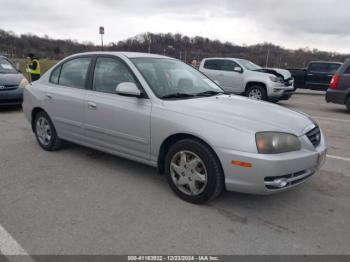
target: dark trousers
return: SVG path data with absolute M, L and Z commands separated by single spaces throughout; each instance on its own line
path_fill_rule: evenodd
M 34 81 L 41 79 L 40 78 L 40 74 L 31 74 L 31 80 Z

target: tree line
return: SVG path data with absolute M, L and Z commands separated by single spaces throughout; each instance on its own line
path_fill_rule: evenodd
M 305 67 L 311 61 L 319 60 L 326 61 L 338 61 L 343 62 L 350 54 L 342 54 L 335 52 L 329 52 L 312 49 L 307 47 L 294 50 L 289 49 L 267 42 L 254 45 L 245 45 L 241 46 L 233 43 L 214 40 L 200 36 L 190 37 L 181 34 L 163 33 L 156 34 L 152 33 L 143 33 L 134 37 L 124 40 L 107 44 L 104 48 L 105 51 L 123 51 L 146 52 L 162 54 L 179 59 L 189 63 L 194 59 L 199 60 L 205 57 L 234 57 L 247 59 L 256 63 L 262 66 L 286 68 L 298 68 Z M 90 42 L 81 42 L 70 40 L 62 40 L 52 39 L 47 36 L 41 37 L 31 34 L 27 34 L 17 35 L 10 31 L 5 31 L 0 29 L 0 54 L 15 58 L 23 58 L 29 53 L 34 53 L 40 58 L 59 59 L 75 53 L 91 51 L 101 50 L 101 47 Z

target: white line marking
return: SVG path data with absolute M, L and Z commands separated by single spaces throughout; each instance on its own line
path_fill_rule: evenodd
M 34 261 L 29 255 L 17 242 L 0 224 L 0 250 L 3 255 L 6 256 L 8 261 L 18 261 L 34 262 Z M 18 259 L 20 258 L 16 257 L 17 255 L 24 256 L 19 260 Z
M 327 155 L 328 158 L 340 160 L 350 162 L 350 158 L 341 157 L 339 156 Z
M 312 116 L 312 118 L 324 120 L 337 121 L 343 122 L 350 123 L 350 120 L 346 119 L 330 118 L 326 117 Z

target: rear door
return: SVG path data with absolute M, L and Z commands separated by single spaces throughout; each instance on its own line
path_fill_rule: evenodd
M 325 63 L 311 63 L 308 69 L 306 77 L 306 87 L 310 89 L 317 90 L 327 90 L 331 80 L 333 76 L 339 67 L 340 66 L 339 64 Z
M 45 108 L 53 121 L 60 137 L 76 141 L 80 141 L 83 137 L 84 100 L 86 93 L 87 77 L 91 61 L 91 56 L 82 56 L 73 58 L 56 67 L 52 72 L 50 78 L 50 84 L 46 87 L 45 102 Z
M 116 94 L 115 90 L 118 84 L 125 82 L 132 82 L 136 84 L 142 89 L 138 81 L 126 63 L 121 59 L 115 56 L 98 56 L 95 63 L 90 88 L 87 92 L 84 105 L 85 109 L 84 126 L 88 143 L 96 147 L 102 147 L 109 150 L 132 157 L 145 160 L 149 159 L 150 151 L 150 131 L 151 103 L 149 99 L 145 98 L 128 97 Z

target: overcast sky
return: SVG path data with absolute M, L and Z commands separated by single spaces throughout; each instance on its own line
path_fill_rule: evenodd
M 37 0 L 33 1 L 23 0 L 0 0 L 0 29 L 11 30 L 18 34 L 27 33 L 37 34 L 41 36 L 48 35 L 52 38 L 74 39 L 80 41 L 90 41 L 99 43 L 98 28 L 101 25 L 105 26 L 106 33 L 105 38 L 106 42 L 116 42 L 144 32 L 164 33 L 168 32 L 179 33 L 190 36 L 198 35 L 242 45 L 270 42 L 290 48 L 308 47 L 323 50 L 350 53 L 350 0 L 344 0 L 191 0 L 52 0 Z

